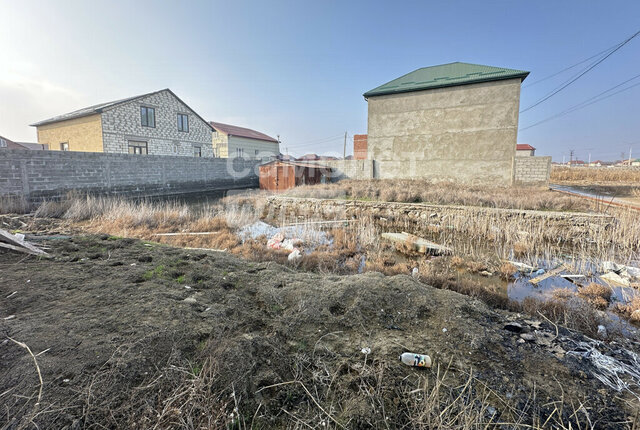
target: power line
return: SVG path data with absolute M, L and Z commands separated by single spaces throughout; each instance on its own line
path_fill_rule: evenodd
M 596 103 L 640 85 L 640 82 L 629 86 L 615 92 L 602 97 L 605 94 L 631 81 L 640 77 L 640 74 L 635 76 L 602 92 L 571 107 L 526 127 L 520 128 L 520 132 L 543 123 L 560 117 Z
M 532 86 L 547 80 L 563 73 L 594 58 L 598 57 L 606 53 L 614 48 L 620 44 L 618 43 L 604 50 L 599 52 L 588 58 L 572 65 L 552 74 L 527 84 L 522 87 L 524 89 Z
M 640 31 L 637 32 L 622 42 L 615 48 L 610 52 L 600 59 L 592 64 L 583 71 L 576 76 L 571 79 L 536 102 L 528 107 L 519 112 L 522 113 L 527 111 L 537 106 L 560 92 L 579 79 L 616 52 L 634 38 L 640 34 Z

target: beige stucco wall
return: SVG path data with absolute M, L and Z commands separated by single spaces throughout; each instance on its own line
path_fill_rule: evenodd
M 513 170 L 516 147 L 520 89 L 521 79 L 505 80 L 368 98 L 368 159 L 374 160 L 374 175 L 378 178 L 428 178 L 436 180 L 451 180 L 467 183 L 489 183 L 501 185 L 513 184 Z
M 224 158 L 228 158 L 228 135 L 218 131 L 212 133 L 212 140 L 214 152 L 214 157 Z
M 235 158 L 237 153 L 237 148 L 242 148 L 244 151 L 244 159 L 265 159 L 279 154 L 279 144 L 276 142 L 271 142 L 235 136 L 228 136 L 222 132 L 218 132 L 218 136 L 213 135 L 213 145 L 216 156 L 223 158 Z
M 65 142 L 69 144 L 69 151 L 96 152 L 103 152 L 103 146 L 102 123 L 100 114 L 88 116 L 36 127 L 37 128 L 38 144 L 48 144 L 50 150 L 61 150 L 60 144 Z

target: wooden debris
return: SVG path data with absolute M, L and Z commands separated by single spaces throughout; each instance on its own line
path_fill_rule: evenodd
M 42 256 L 49 256 L 46 252 L 39 248 L 24 240 L 24 235 L 14 235 L 5 230 L 0 229 L 0 247 L 8 249 L 33 255 Z
M 563 270 L 568 270 L 569 267 L 565 264 L 561 264 L 561 265 L 544 273 L 544 274 L 538 276 L 528 281 L 535 285 L 550 277 L 556 276 L 560 274 L 560 272 L 565 271 Z
M 405 244 L 411 249 L 420 253 L 439 255 L 444 255 L 451 254 L 452 250 L 445 246 L 440 245 L 422 238 L 403 232 L 401 233 L 384 233 L 380 236 L 386 240 L 399 244 Z
M 212 235 L 221 233 L 219 232 L 179 232 L 177 233 L 157 233 L 153 235 L 156 236 L 171 236 L 190 235 Z

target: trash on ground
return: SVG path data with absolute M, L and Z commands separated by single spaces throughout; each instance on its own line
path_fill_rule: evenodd
M 407 365 L 417 367 L 427 367 L 427 368 L 431 367 L 432 361 L 431 363 L 431 358 L 427 355 L 405 352 L 399 358 L 401 362 Z
M 560 274 L 560 272 L 567 270 L 568 266 L 565 264 L 561 264 L 561 265 L 551 270 L 545 272 L 543 269 L 540 269 L 539 271 L 535 272 L 537 276 L 529 281 L 534 284 L 537 284 L 542 281 L 550 277 L 556 276 Z M 542 273 L 537 273 L 541 270 L 542 270 Z
M 24 240 L 24 234 L 18 234 L 14 235 L 5 230 L 0 229 L 0 247 L 8 249 L 33 255 L 42 256 L 50 256 L 46 252 L 39 248 Z
M 635 278 L 640 278 L 640 268 L 618 264 L 610 261 L 605 261 L 607 262 L 603 262 L 603 269 L 607 272 L 613 272 L 626 278 L 628 277 Z
M 404 232 L 400 233 L 395 233 L 392 232 L 388 233 L 384 233 L 380 236 L 386 240 L 399 244 L 406 244 L 414 250 L 420 253 L 438 255 L 448 255 L 453 253 L 452 249 L 413 235 Z
M 528 273 L 532 273 L 536 271 L 537 269 L 532 266 L 520 262 L 512 261 L 507 260 L 507 262 L 513 265 L 519 272 Z
M 629 280 L 622 277 L 616 273 L 614 272 L 609 272 L 605 274 L 600 276 L 600 278 L 606 282 L 607 284 L 612 285 L 628 287 L 630 286 L 630 284 Z
M 272 249 L 284 249 L 293 252 L 296 248 L 300 251 L 299 247 L 304 243 L 304 253 L 312 253 L 318 246 L 325 245 L 331 245 L 332 241 L 327 233 L 308 225 L 309 223 L 303 223 L 285 227 L 276 227 L 261 221 L 256 222 L 245 226 L 239 230 L 238 235 L 244 241 L 251 239 L 257 239 L 265 235 L 268 239 L 267 246 Z
M 367 355 L 369 355 L 371 353 L 371 349 L 369 347 L 365 347 L 361 349 L 361 353 Z
M 288 261 L 293 262 L 300 260 L 302 257 L 302 256 L 299 249 L 295 249 L 287 256 Z

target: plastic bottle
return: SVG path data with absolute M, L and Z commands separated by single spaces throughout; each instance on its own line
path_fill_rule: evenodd
M 421 367 L 425 367 L 430 368 L 432 363 L 431 358 L 427 355 L 419 354 L 408 352 L 404 352 L 399 358 L 401 362 L 405 364 L 410 366 Z

